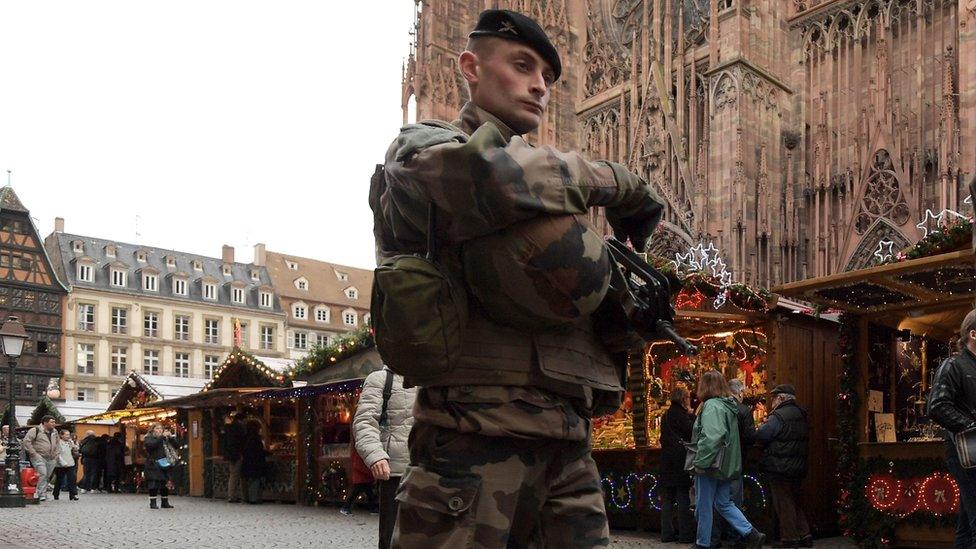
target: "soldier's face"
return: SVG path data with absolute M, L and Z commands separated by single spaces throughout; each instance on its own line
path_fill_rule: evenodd
M 550 97 L 550 86 L 554 79 L 554 73 L 550 65 L 537 53 L 529 47 L 504 39 L 496 39 L 491 42 L 491 51 L 474 58 L 470 71 L 465 69 L 462 58 L 462 70 L 472 89 L 472 102 L 499 118 L 519 134 L 525 134 L 537 128 L 541 122 Z

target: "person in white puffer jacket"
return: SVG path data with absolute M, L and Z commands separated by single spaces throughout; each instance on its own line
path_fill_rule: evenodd
M 379 549 L 386 549 L 390 546 L 397 513 L 396 491 L 409 460 L 407 441 L 414 422 L 413 408 L 416 397 L 416 387 L 404 389 L 403 378 L 384 368 L 371 374 L 365 379 L 353 423 L 356 450 L 379 482 L 380 506 L 379 535 Z M 386 401 L 385 420 L 383 416 L 384 401 Z M 388 398 L 383 394 L 389 392 Z

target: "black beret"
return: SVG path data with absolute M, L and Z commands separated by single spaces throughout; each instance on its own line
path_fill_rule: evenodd
M 503 38 L 521 43 L 531 48 L 550 64 L 553 70 L 555 81 L 560 77 L 562 68 L 559 54 L 542 28 L 532 19 L 522 14 L 508 10 L 499 10 L 491 9 L 481 13 L 475 29 L 469 34 L 469 38 L 488 36 Z
M 796 392 L 795 387 L 791 384 L 782 384 L 776 386 L 770 393 L 774 395 L 781 394 L 786 394 L 795 396 Z

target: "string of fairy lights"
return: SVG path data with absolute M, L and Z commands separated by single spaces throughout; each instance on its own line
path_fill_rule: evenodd
M 601 478 L 605 501 L 612 512 L 627 512 L 641 507 L 657 511 L 661 510 L 660 494 L 658 494 L 659 481 L 656 475 L 649 473 L 643 473 L 629 472 L 621 479 L 619 475 L 611 473 Z M 761 481 L 754 475 L 743 475 L 743 480 L 752 487 L 751 493 L 756 495 L 755 501 L 760 509 L 766 509 L 768 504 L 766 493 Z
M 923 243 L 927 240 L 947 232 L 956 226 L 973 223 L 973 217 L 948 208 L 944 208 L 936 213 L 933 209 L 926 209 L 923 219 L 915 226 L 921 233 L 921 240 L 916 246 Z M 873 253 L 878 264 L 884 264 L 896 260 L 904 260 L 906 256 L 903 250 L 894 251 L 895 241 L 882 237 Z M 963 202 L 972 205 L 972 197 L 968 196 Z

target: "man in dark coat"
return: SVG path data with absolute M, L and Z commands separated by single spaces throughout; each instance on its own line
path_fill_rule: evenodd
M 120 479 L 124 466 L 124 456 L 126 448 L 122 432 L 116 432 L 107 442 L 105 448 L 104 473 L 106 491 L 116 493 L 120 491 Z
M 661 505 L 661 540 L 666 543 L 671 542 L 692 543 L 695 539 L 695 520 L 690 508 L 690 498 L 689 491 L 692 485 L 692 478 L 684 469 L 686 450 L 684 443 L 691 440 L 694 417 L 691 409 L 690 396 L 686 389 L 678 387 L 671 394 L 671 405 L 662 417 L 661 428 L 661 466 L 659 474 Z M 678 525 L 676 533 L 674 524 L 676 517 Z
M 249 504 L 259 504 L 263 502 L 262 491 L 262 480 L 267 474 L 267 452 L 261 434 L 261 423 L 256 420 L 250 420 L 245 426 L 245 433 L 242 444 L 242 454 L 241 475 L 246 485 L 244 492 L 244 501 Z
M 803 507 L 802 482 L 807 473 L 808 465 L 809 423 L 806 411 L 797 404 L 795 386 L 788 384 L 775 386 L 772 392 L 771 412 L 765 423 L 758 429 L 756 437 L 765 447 L 761 463 L 770 485 L 773 506 L 776 512 L 782 539 L 772 547 L 812 547 L 812 538 Z
M 242 455 L 245 433 L 244 423 L 236 412 L 231 412 L 221 432 L 220 440 L 222 456 L 228 467 L 227 498 L 229 503 L 240 503 L 243 496 L 243 489 L 241 477 Z
M 99 439 L 92 430 L 88 430 L 79 445 L 79 450 L 82 456 L 83 476 L 80 486 L 80 493 L 86 493 L 93 490 L 92 483 L 93 479 L 99 474 L 101 469 L 99 460 L 97 458 L 97 447 Z

